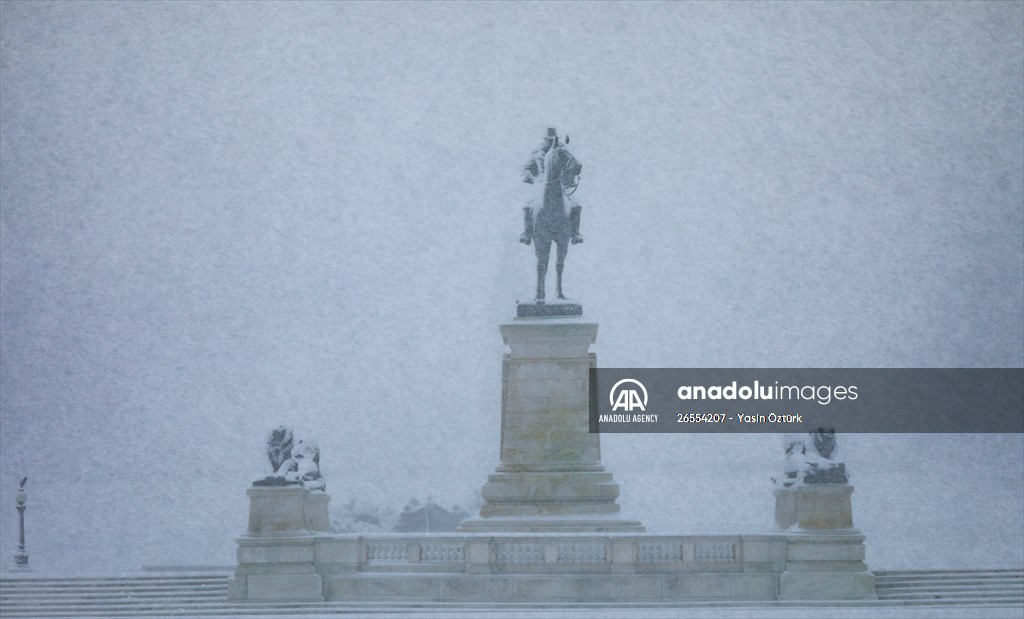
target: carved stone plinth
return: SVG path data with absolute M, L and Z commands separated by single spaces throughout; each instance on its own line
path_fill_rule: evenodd
M 250 504 L 248 536 L 268 536 L 306 534 L 329 530 L 329 521 L 327 508 L 329 496 L 321 492 L 312 492 L 298 484 L 286 486 L 262 487 L 252 487 L 246 492 L 250 498 Z
M 329 531 L 328 505 L 330 496 L 322 492 L 312 491 L 297 484 L 287 486 L 253 487 L 247 491 L 250 498 L 249 525 L 247 535 L 238 539 L 237 566 L 229 585 L 230 599 L 324 601 L 323 580 L 318 571 L 314 549 L 315 537 Z
M 596 337 L 598 325 L 579 318 L 525 319 L 501 325 L 502 337 L 511 350 L 503 360 L 501 445 L 500 452 L 501 462 L 480 491 L 485 501 L 479 517 L 463 521 L 459 531 L 565 532 L 644 531 L 639 521 L 620 519 L 618 502 L 619 488 L 600 461 L 599 435 L 589 433 L 589 369 L 597 362 L 588 349 Z
M 853 529 L 853 524 L 851 495 L 854 487 L 846 484 L 807 484 L 788 488 L 780 488 L 775 490 L 776 507 L 775 512 L 776 525 L 781 529 L 788 529 L 795 524 L 799 529 L 816 530 Z
M 238 539 L 237 559 L 238 563 L 229 584 L 229 599 L 288 601 L 324 601 L 324 581 L 318 570 L 315 549 L 317 536 L 303 532 L 303 535 L 261 536 L 246 536 Z
M 779 599 L 870 599 L 876 597 L 874 575 L 869 572 L 865 561 L 864 536 L 853 527 L 851 496 L 854 488 L 846 484 L 807 484 L 788 488 L 776 489 L 776 525 L 789 530 L 786 567 L 780 578 Z
M 865 562 L 864 535 L 853 529 L 831 531 L 823 530 L 812 533 L 798 533 L 787 536 L 788 552 L 785 571 L 779 576 L 779 599 L 876 599 L 875 576 L 869 571 Z

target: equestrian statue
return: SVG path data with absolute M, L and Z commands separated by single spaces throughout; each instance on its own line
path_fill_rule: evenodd
M 543 143 L 532 155 L 531 159 L 522 169 L 522 181 L 537 186 L 537 193 L 523 209 L 525 229 L 519 240 L 526 245 L 533 243 L 537 260 L 537 276 L 536 301 L 542 304 L 545 298 L 545 282 L 552 242 L 556 245 L 556 292 L 558 299 L 565 299 L 562 286 L 564 264 L 570 242 L 574 245 L 584 242 L 580 232 L 580 218 L 582 208 L 572 197 L 578 185 L 582 166 L 568 149 L 569 137 L 565 136 L 565 143 L 561 144 L 555 128 L 549 128 Z

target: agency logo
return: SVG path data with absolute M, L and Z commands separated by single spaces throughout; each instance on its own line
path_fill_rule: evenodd
M 623 379 L 614 384 L 609 393 L 609 401 L 612 407 L 612 411 L 622 410 L 629 412 L 636 410 L 644 411 L 648 401 L 648 396 L 647 391 L 642 383 L 634 379 Z M 636 387 L 630 387 L 631 384 Z

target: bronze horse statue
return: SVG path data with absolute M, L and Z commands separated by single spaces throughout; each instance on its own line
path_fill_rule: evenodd
M 582 166 L 567 147 L 569 139 L 566 135 L 565 145 L 560 144 L 555 128 L 550 128 L 543 144 L 534 154 L 532 160 L 523 167 L 523 182 L 538 185 L 538 194 L 524 210 L 525 229 L 519 241 L 528 245 L 533 242 L 537 259 L 537 279 L 536 300 L 542 302 L 545 298 L 545 281 L 552 241 L 556 246 L 556 291 L 558 299 L 565 299 L 562 287 L 562 278 L 565 260 L 570 242 L 575 245 L 584 242 L 579 231 L 581 208 L 571 197 L 577 187 Z

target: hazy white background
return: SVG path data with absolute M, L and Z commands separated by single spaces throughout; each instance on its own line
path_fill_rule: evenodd
M 9 567 L 16 544 L 16 479 L 28 474 L 30 562 L 39 570 L 102 572 L 156 564 L 232 564 L 235 538 L 247 526 L 245 487 L 264 467 L 263 437 L 276 423 L 294 423 L 321 440 L 323 470 L 334 501 L 360 500 L 399 508 L 412 495 L 467 504 L 497 462 L 501 341 L 497 327 L 532 290 L 532 250 L 517 243 L 527 187 L 518 171 L 549 125 L 568 133 L 584 168 L 579 192 L 586 243 L 569 251 L 565 288 L 602 325 L 595 349 L 605 367 L 1024 367 L 1024 4 L 1016 2 L 553 4 L 158 3 L 4 2 L 0 11 L 0 215 L 0 562 Z M 840 438 L 854 484 L 855 523 L 868 535 L 868 563 L 875 568 L 1000 566 L 1024 564 L 1024 442 L 1021 435 L 859 435 Z M 771 526 L 770 477 L 781 468 L 781 440 L 774 436 L 611 436 L 603 437 L 603 457 L 623 486 L 622 505 L 656 532 L 759 532 Z

